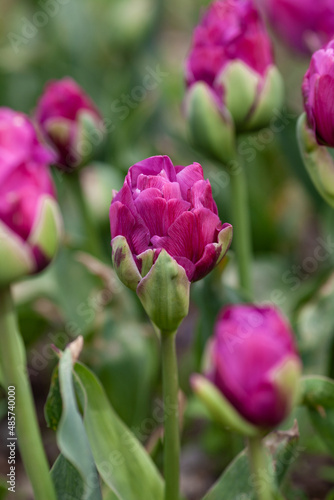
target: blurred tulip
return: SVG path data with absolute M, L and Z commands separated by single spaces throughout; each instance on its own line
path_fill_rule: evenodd
M 292 330 L 278 310 L 272 307 L 248 305 L 232 305 L 223 309 L 218 318 L 215 329 L 214 337 L 210 346 L 208 369 L 208 377 L 245 420 L 258 427 L 269 428 L 278 425 L 290 412 L 296 399 L 298 384 L 301 368 L 301 363 L 295 347 Z
M 68 171 L 74 170 L 86 163 L 103 141 L 105 131 L 100 113 L 93 103 L 76 82 L 68 77 L 58 81 L 53 81 L 48 83 L 43 94 L 38 103 L 36 111 L 36 119 L 46 140 L 51 144 L 57 153 L 57 166 L 62 169 Z
M 334 7 L 333 0 L 319 0 L 315 2 L 314 0 L 258 0 L 260 1 L 264 11 L 273 27 L 281 38 L 292 48 L 297 51 L 307 54 L 319 49 L 334 36 Z
M 211 4 L 194 33 L 192 47 L 187 59 L 185 73 L 187 89 L 185 107 L 194 141 L 217 156 L 229 156 L 234 149 L 234 131 L 250 130 L 268 125 L 274 109 L 281 106 L 283 94 L 282 79 L 273 61 L 270 39 L 256 9 L 251 0 L 217 0 Z
M 159 307 L 155 312 L 157 301 L 161 300 L 162 307 L 171 310 L 181 308 L 177 316 L 185 317 L 188 310 L 189 283 L 200 279 L 207 275 L 224 256 L 230 245 L 232 237 L 232 225 L 220 223 L 216 205 L 212 197 L 211 187 L 208 180 L 204 180 L 202 167 L 197 163 L 184 167 L 179 166 L 175 167 L 167 156 L 158 156 L 141 161 L 130 168 L 123 187 L 114 197 L 110 209 L 110 216 L 113 262 L 119 277 L 124 284 L 137 292 L 152 320 L 152 314 L 159 323 L 164 315 Z M 186 304 L 186 309 L 180 304 Z M 171 288 L 167 290 L 169 282 Z
M 2 286 L 26 275 L 35 273 L 45 268 L 54 255 L 58 246 L 60 227 L 60 215 L 48 166 L 54 159 L 54 155 L 39 143 L 33 125 L 25 115 L 6 108 L 0 108 L 0 149 L 1 153 L 0 184 L 0 285 Z
M 314 53 L 312 57 L 309 69 L 305 75 L 302 88 L 305 108 L 309 125 L 313 130 L 320 144 L 324 144 L 334 148 L 334 40 L 322 49 Z

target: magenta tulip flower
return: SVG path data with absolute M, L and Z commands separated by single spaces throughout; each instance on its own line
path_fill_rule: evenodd
M 6 108 L 0 108 L 0 257 L 0 285 L 7 284 L 20 277 L 40 271 L 50 262 L 57 248 L 58 244 L 60 225 L 60 217 L 51 176 L 48 167 L 54 158 L 53 154 L 38 142 L 37 136 L 33 125 L 25 115 Z
M 202 145 L 217 156 L 217 151 L 227 149 L 234 137 L 234 128 L 238 130 L 250 130 L 268 125 L 274 109 L 281 106 L 283 89 L 281 76 L 274 64 L 270 39 L 252 0 L 216 0 L 211 4 L 194 32 L 191 50 L 186 61 L 185 75 L 187 88 L 185 108 L 195 143 Z
M 334 39 L 326 46 L 313 54 L 309 69 L 305 75 L 302 88 L 303 92 L 305 108 L 309 125 L 313 130 L 320 144 L 324 144 L 334 148 Z
M 290 47 L 299 52 L 307 54 L 311 53 L 321 48 L 324 44 L 329 42 L 334 35 L 334 6 L 332 0 L 260 0 L 264 10 L 270 22 L 277 33 Z
M 214 335 L 210 349 L 210 366 L 208 376 L 225 397 L 235 408 L 244 419 L 257 426 L 265 428 L 277 426 L 288 414 L 291 410 L 296 394 L 297 383 L 301 368 L 301 364 L 296 349 L 292 331 L 287 322 L 276 308 L 268 306 L 240 305 L 231 305 L 222 310 L 216 323 Z
M 230 246 L 232 237 L 232 226 L 226 223 L 222 224 L 218 216 L 217 208 L 212 196 L 211 186 L 208 180 L 204 180 L 202 167 L 197 163 L 184 167 L 180 166 L 175 167 L 167 156 L 157 156 L 141 161 L 130 168 L 122 188 L 113 199 L 110 209 L 111 240 L 114 266 L 121 280 L 141 296 L 144 292 L 152 295 L 153 302 L 157 301 L 162 292 L 168 294 L 167 289 L 169 285 L 163 283 L 164 278 L 173 286 L 177 284 L 178 278 L 187 295 L 190 282 L 196 281 L 207 275 L 222 259 Z M 177 301 L 177 290 L 169 294 L 169 300 Z M 165 276 L 171 277 L 169 282 Z M 156 285 L 156 291 L 151 294 Z
M 36 111 L 36 119 L 46 140 L 50 143 L 58 154 L 57 165 L 64 170 L 73 170 L 88 161 L 96 147 L 103 141 L 104 129 L 101 116 L 95 105 L 75 81 L 70 78 L 65 78 L 61 80 L 49 82 L 46 87 L 44 92 L 38 103 Z

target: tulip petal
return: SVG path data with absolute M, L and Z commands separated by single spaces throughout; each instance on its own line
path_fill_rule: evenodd
M 216 204 L 213 199 L 212 194 L 212 190 L 209 180 L 204 181 L 197 181 L 191 188 L 188 192 L 188 199 L 191 204 L 192 208 L 196 209 L 201 208 L 206 208 L 210 210 L 218 216 L 218 212 Z
M 181 190 L 182 197 L 186 200 L 188 200 L 188 190 L 192 187 L 195 182 L 204 180 L 203 171 L 201 165 L 197 163 L 194 163 L 190 165 L 185 167 L 176 167 L 177 176 L 177 180 L 180 186 Z
M 334 96 L 334 77 L 327 75 L 322 75 L 317 81 L 315 86 L 314 107 L 314 116 L 316 116 L 316 127 L 318 136 L 325 143 L 331 146 L 334 146 L 334 100 L 332 96 Z
M 175 169 L 169 157 L 167 156 L 156 156 L 144 160 L 134 165 L 129 169 L 129 173 L 131 180 L 132 185 L 135 189 L 137 186 L 137 181 L 140 174 L 143 174 L 148 176 L 150 175 L 154 176 L 159 174 L 163 175 L 164 174 L 168 180 L 172 182 L 176 181 Z
M 135 219 L 128 207 L 117 201 L 111 204 L 110 209 L 110 220 L 111 236 L 113 240 L 117 236 L 125 236 L 130 246 L 132 252 L 139 254 L 145 251 L 148 246 L 150 238 L 149 230 L 143 223 L 141 219 Z

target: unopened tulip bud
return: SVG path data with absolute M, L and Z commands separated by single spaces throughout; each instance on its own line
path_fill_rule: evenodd
M 193 141 L 196 144 L 216 158 L 229 160 L 234 158 L 234 131 L 238 132 L 257 129 L 268 125 L 274 110 L 281 106 L 283 97 L 283 88 L 282 79 L 273 61 L 271 44 L 267 33 L 252 0 L 216 0 L 209 8 L 194 33 L 192 47 L 186 62 L 186 81 L 187 89 L 185 109 Z
M 52 259 L 58 247 L 61 219 L 48 166 L 53 159 L 53 155 L 39 143 L 33 125 L 25 115 L 6 108 L 0 108 L 0 148 L 1 152 L 0 185 L 0 286 L 5 286 L 18 279 L 42 270 Z
M 291 329 L 278 310 L 272 307 L 259 307 L 252 305 L 233 305 L 223 309 L 217 321 L 209 355 L 209 361 L 207 377 L 217 389 L 222 395 L 234 408 L 242 420 L 254 426 L 264 430 L 274 427 L 287 417 L 296 401 L 298 390 L 298 385 L 301 369 L 301 362 L 296 350 Z M 250 436 L 251 428 L 244 434 Z
M 38 103 L 36 111 L 36 120 L 45 138 L 55 150 L 57 154 L 57 165 L 60 169 L 71 171 L 85 164 L 103 142 L 105 131 L 100 113 L 93 103 L 76 82 L 69 78 L 65 78 L 61 80 L 48 83 L 44 92 Z

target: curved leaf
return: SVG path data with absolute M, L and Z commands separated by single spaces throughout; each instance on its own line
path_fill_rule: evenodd
M 108 400 L 100 383 L 93 373 L 84 366 L 78 363 L 74 367 L 84 394 L 77 393 L 84 408 L 84 424 L 98 471 L 105 482 L 120 500 L 162 500 L 164 491 L 163 480 L 151 459 L 140 443 L 114 412 Z

